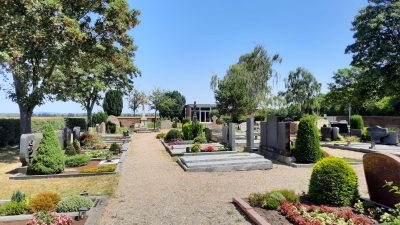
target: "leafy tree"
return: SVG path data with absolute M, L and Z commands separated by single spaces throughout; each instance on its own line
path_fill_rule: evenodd
M 297 104 L 300 108 L 300 112 L 304 114 L 305 113 L 312 113 L 314 110 L 313 106 L 314 104 L 315 98 L 320 92 L 321 84 L 317 82 L 316 78 L 307 70 L 303 68 L 299 67 L 295 71 L 291 71 L 288 77 L 285 81 L 285 85 L 286 91 L 282 93 L 285 97 L 288 104 Z
M 231 116 L 234 120 L 238 119 L 240 115 L 254 113 L 261 102 L 265 101 L 266 95 L 270 90 L 268 83 L 269 79 L 275 74 L 272 68 L 273 63 L 281 62 L 279 55 L 269 56 L 263 46 L 257 45 L 251 53 L 244 54 L 240 57 L 238 62 L 230 67 L 223 79 L 219 79 L 217 75 L 213 75 L 211 82 L 211 87 L 214 92 L 217 106 L 221 114 L 226 114 Z
M 170 107 L 174 104 L 174 100 L 170 98 L 165 95 L 166 91 L 159 88 L 155 88 L 151 93 L 149 97 L 149 102 L 150 108 L 154 110 L 155 111 L 154 116 L 155 114 L 154 126 L 155 128 L 157 117 L 157 112 L 161 109 L 169 108 Z
M 185 98 L 180 92 L 175 90 L 176 91 L 168 91 L 164 93 L 164 97 L 163 98 L 166 104 L 161 104 L 163 105 L 159 110 L 159 112 L 161 117 L 171 118 L 180 118 L 180 120 L 183 116 L 183 110 L 186 103 L 186 99 Z
M 31 133 L 31 119 L 34 108 L 44 103 L 46 99 L 52 99 L 53 95 L 61 89 L 58 85 L 59 66 L 65 66 L 72 65 L 79 58 L 80 52 L 87 53 L 107 60 L 116 65 L 129 65 L 133 69 L 132 59 L 136 48 L 131 37 L 126 32 L 138 24 L 139 11 L 135 10 L 130 10 L 126 0 L 72 1 L 55 0 L 49 1 L 36 1 L 4 0 L 0 9 L 0 60 L 1 70 L 6 76 L 11 73 L 13 81 L 8 93 L 10 98 L 19 105 L 20 113 L 20 124 L 22 133 Z M 91 63 L 89 59 L 85 62 Z
M 129 107 L 133 112 L 134 116 L 136 116 L 136 112 L 139 107 L 141 104 L 142 99 L 144 95 L 144 93 L 136 89 L 133 89 L 130 94 L 129 99 Z
M 376 93 L 381 97 L 386 95 L 391 96 L 400 97 L 400 19 L 400 5 L 398 0 L 369 0 L 369 5 L 361 10 L 352 23 L 353 27 L 355 42 L 346 48 L 346 53 L 353 54 L 352 66 L 368 69 L 368 79 L 374 83 L 380 83 L 383 84 L 370 90 L 380 89 Z
M 103 103 L 103 108 L 105 112 L 109 115 L 120 116 L 123 108 L 123 93 L 119 91 L 115 90 L 111 90 L 107 92 L 106 93 Z

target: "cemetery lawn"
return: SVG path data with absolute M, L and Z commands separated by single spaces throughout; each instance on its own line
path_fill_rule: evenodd
M 14 147 L 0 148 L 0 186 L 2 191 L 0 193 L 0 199 L 9 199 L 13 192 L 18 189 L 26 193 L 30 196 L 32 196 L 41 191 L 53 191 L 58 192 L 63 196 L 74 194 L 78 194 L 86 190 L 91 195 L 113 195 L 117 186 L 119 178 L 119 174 L 71 178 L 58 178 L 44 179 L 22 180 L 10 180 L 9 176 L 15 173 L 15 171 L 21 164 L 19 161 L 19 150 L 17 146 Z

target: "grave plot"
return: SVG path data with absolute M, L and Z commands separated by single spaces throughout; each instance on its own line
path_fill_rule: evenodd
M 178 159 L 178 163 L 185 171 L 192 172 L 222 172 L 229 171 L 252 170 L 257 170 L 272 169 L 272 162 L 266 159 L 262 156 L 254 153 L 233 153 L 231 154 L 207 155 L 199 155 L 183 156 Z

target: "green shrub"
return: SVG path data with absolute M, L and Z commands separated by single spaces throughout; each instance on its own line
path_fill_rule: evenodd
M 282 190 L 277 190 L 272 192 L 277 192 L 281 193 L 285 198 L 287 202 L 288 201 L 294 203 L 300 202 L 300 196 L 293 191 L 292 190 L 280 189 Z
M 75 139 L 73 142 L 74 143 L 72 143 L 76 153 L 80 154 L 81 152 L 81 146 L 79 141 Z
M 182 120 L 182 124 L 189 123 L 190 123 L 190 119 L 188 118 L 183 118 Z
M 314 166 L 309 186 L 309 195 L 311 199 L 317 203 L 322 203 L 335 205 L 339 206 L 344 205 L 349 205 L 355 201 L 359 197 L 358 190 L 358 185 L 357 176 L 354 170 L 348 163 L 341 159 L 333 157 L 328 157 L 321 160 Z
M 71 156 L 77 154 L 76 150 L 75 149 L 73 144 L 71 143 L 69 144 L 68 144 L 65 150 L 65 154 L 69 156 Z
M 108 150 L 92 150 L 85 153 L 91 158 L 107 158 L 105 157 L 110 156 L 114 153 Z
M 44 128 L 43 137 L 31 164 L 29 165 L 27 170 L 28 174 L 56 174 L 64 172 L 64 156 L 58 139 L 53 129 L 47 124 Z
M 25 194 L 19 190 L 17 190 L 13 192 L 11 199 L 11 201 L 18 202 L 24 201 L 26 198 Z
M 171 129 L 171 131 L 170 129 L 166 135 L 165 140 L 167 142 L 169 142 L 174 140 L 178 140 L 182 139 L 182 132 L 176 129 Z
M 194 143 L 198 143 L 203 144 L 207 143 L 207 139 L 204 132 L 202 132 L 201 134 L 194 139 Z
M 119 134 L 123 134 L 123 132 L 125 132 L 129 130 L 130 129 L 126 127 L 122 127 L 120 126 L 116 128 L 116 133 Z
M 285 200 L 286 200 L 284 196 L 279 192 L 271 192 L 263 199 L 262 206 L 263 208 L 276 210 L 280 205 L 281 202 Z
M 199 144 L 194 144 L 191 148 L 191 152 L 200 152 L 201 149 L 201 145 Z
M 33 133 L 38 132 L 42 132 L 45 125 L 49 125 L 55 130 L 62 130 L 67 126 L 63 117 L 33 117 L 31 121 L 31 125 L 32 131 Z
M 192 137 L 196 137 L 200 135 L 203 131 L 204 129 L 204 125 L 201 123 L 197 121 L 193 121 L 192 124 L 191 128 L 192 132 Z
M 28 208 L 29 206 L 30 211 L 34 212 L 45 211 L 53 211 L 56 207 L 57 203 L 61 200 L 60 194 L 53 192 L 40 192 L 34 197 L 33 197 L 29 202 Z
M 80 140 L 84 147 L 85 146 L 87 148 L 92 148 L 96 144 L 100 144 L 104 143 L 104 141 L 101 135 L 97 133 L 90 133 L 86 132 L 79 138 L 82 140 Z
M 72 130 L 75 127 L 80 127 L 81 130 L 86 130 L 87 124 L 87 122 L 85 118 L 75 117 L 68 117 L 64 119 L 66 120 L 65 121 L 66 127 L 67 127 Z
M 70 167 L 77 167 L 87 165 L 90 161 L 90 157 L 88 155 L 84 154 L 76 154 L 71 156 L 65 157 L 65 166 Z
M 172 128 L 177 128 L 177 122 L 175 120 L 172 124 Z
M 208 128 L 205 128 L 204 131 L 207 143 L 208 142 L 212 141 L 211 140 L 212 134 L 212 130 Z
M 270 192 L 264 193 L 256 193 L 250 194 L 249 199 L 249 204 L 255 207 L 260 207 L 268 209 L 277 209 L 283 201 L 287 201 L 295 203 L 295 202 L 299 202 L 299 196 L 292 191 L 286 190 L 275 190 Z
M 366 128 L 364 126 L 363 130 L 362 135 L 360 139 L 362 142 L 368 142 L 372 140 L 371 136 L 369 136 Z
M 103 110 L 109 115 L 120 116 L 123 108 L 123 93 L 119 91 L 115 90 L 108 90 L 110 91 L 106 92 L 105 97 L 103 101 Z
M 193 139 L 192 126 L 190 123 L 184 123 L 182 127 L 183 139 L 186 140 L 191 140 Z
M 60 213 L 71 212 L 76 212 L 81 208 L 88 208 L 88 209 L 92 207 L 93 203 L 91 199 L 89 197 L 77 195 L 73 195 L 66 197 L 59 202 L 56 207 L 56 212 Z
M 21 132 L 20 134 L 20 128 L 19 119 L 0 119 L 0 146 L 4 146 L 11 145 L 19 144 Z
M 296 158 L 296 162 L 301 163 L 314 163 L 318 161 L 324 155 L 320 149 L 320 144 L 319 139 L 318 130 L 315 124 L 315 121 L 311 117 L 307 116 L 301 119 L 299 124 L 297 136 L 295 144 L 295 148 L 293 152 L 294 157 Z
M 156 135 L 156 139 L 164 139 L 166 135 L 166 133 L 160 133 Z
M 362 129 L 364 128 L 364 124 L 362 116 L 358 115 L 352 115 L 350 121 L 350 128 L 353 129 Z
M 7 202 L 1 205 L 0 208 L 0 216 L 5 216 L 18 215 L 27 214 L 29 210 L 27 205 L 26 200 L 22 200 L 24 201 L 15 201 Z
M 265 115 L 261 114 L 257 115 L 255 115 L 254 120 L 255 121 L 265 121 L 266 117 Z
M 97 112 L 92 115 L 92 126 L 96 125 L 97 124 L 101 124 L 102 122 L 106 123 L 108 118 L 108 117 L 107 113 L 103 112 Z
M 269 194 L 267 193 L 254 193 L 250 194 L 249 198 L 249 202 L 251 206 L 256 207 L 261 207 L 263 203 L 263 201 L 266 197 Z
M 113 134 L 116 133 L 116 124 L 113 123 L 109 121 L 106 123 L 106 132 L 109 133 Z
M 121 153 L 122 152 L 121 147 L 121 145 L 114 142 L 115 143 L 112 143 L 109 149 L 110 152 L 113 152 L 114 155 L 117 155 Z

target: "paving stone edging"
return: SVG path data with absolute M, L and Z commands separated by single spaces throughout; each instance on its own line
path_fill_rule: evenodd
M 104 196 L 91 196 L 89 197 L 94 198 L 94 203 L 90 210 L 86 213 L 88 217 L 85 223 L 85 225 L 94 225 L 98 224 L 99 221 L 101 216 L 101 212 L 106 204 L 107 199 L 108 201 L 108 197 Z M 0 216 L 0 222 L 9 222 L 18 221 L 29 220 L 33 218 L 33 214 L 27 214 L 25 215 L 5 216 Z M 72 218 L 73 220 L 77 215 L 78 217 L 78 212 L 72 212 L 68 213 L 56 213 L 57 215 L 62 214 L 66 215 Z M 7 200 L 2 200 L 0 201 L 4 202 Z
M 233 197 L 232 201 L 237 205 L 252 222 L 258 225 L 272 225 L 267 221 L 256 212 L 253 207 L 252 207 L 245 201 L 241 198 L 237 197 Z
M 285 165 L 288 165 L 295 168 L 313 168 L 315 164 L 315 163 L 308 164 L 294 163 L 290 163 Z M 350 165 L 361 165 L 364 163 L 360 162 L 346 162 Z
M 126 157 L 126 151 L 123 151 L 120 158 L 119 162 L 117 164 L 116 170 L 113 172 L 109 172 L 89 173 L 69 174 L 57 174 L 37 175 L 25 175 L 21 173 L 14 174 L 9 177 L 10 180 L 23 180 L 38 179 L 57 178 L 63 178 L 78 177 L 97 176 L 102 175 L 106 175 L 119 174 L 121 170 L 122 166 L 122 164 L 124 161 Z

